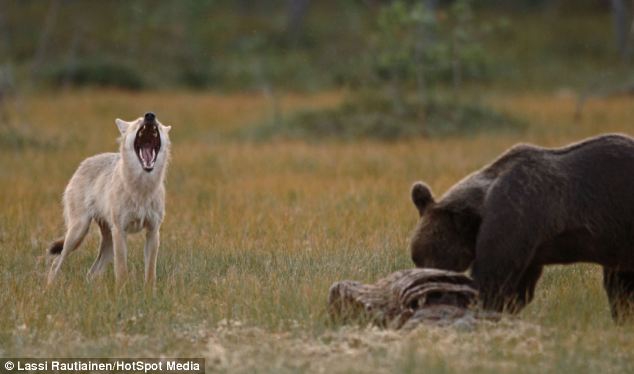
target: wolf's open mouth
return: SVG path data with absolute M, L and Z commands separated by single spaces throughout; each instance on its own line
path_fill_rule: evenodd
M 148 172 L 152 171 L 154 167 L 161 145 L 158 127 L 156 123 L 144 123 L 137 132 L 134 144 L 134 149 L 144 170 Z

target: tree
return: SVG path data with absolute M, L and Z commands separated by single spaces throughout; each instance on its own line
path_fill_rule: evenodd
M 310 4 L 310 0 L 288 0 L 288 11 L 286 31 L 291 45 L 296 46 L 298 42 L 302 32 L 306 15 Z
M 628 13 L 627 7 L 623 0 L 610 0 L 613 18 L 613 23 L 616 45 L 617 48 L 620 55 L 623 59 L 628 59 L 630 54 L 628 43 L 629 30 Z

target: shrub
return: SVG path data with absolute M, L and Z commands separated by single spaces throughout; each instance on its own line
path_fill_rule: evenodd
M 196 89 L 205 89 L 211 86 L 214 81 L 212 74 L 209 69 L 204 68 L 195 66 L 187 66 L 182 69 L 180 73 L 179 78 L 180 83 L 189 88 Z
M 106 59 L 88 59 L 60 65 L 49 69 L 45 74 L 48 81 L 55 85 L 60 86 L 68 85 L 77 86 L 88 86 L 115 87 L 136 90 L 144 88 L 145 84 L 141 75 L 136 69 L 129 65 L 121 62 L 117 62 Z
M 27 128 L 14 126 L 4 122 L 0 122 L 0 148 L 5 149 L 22 150 L 27 148 L 40 149 L 52 149 L 57 147 L 56 140 L 50 139 L 44 139 L 35 135 L 34 133 Z
M 301 111 L 279 121 L 272 120 L 247 130 L 245 136 L 259 140 L 280 138 L 314 140 L 321 139 L 338 139 L 353 140 L 361 138 L 369 138 L 381 140 L 395 140 L 404 138 L 425 136 L 434 137 L 473 135 L 481 131 L 517 131 L 524 128 L 525 123 L 521 120 L 496 111 L 479 103 L 461 101 L 452 96 L 445 97 L 437 96 L 430 100 L 425 107 L 421 107 L 415 98 L 408 98 L 399 104 L 400 108 L 395 111 L 393 98 L 373 92 L 366 92 L 362 94 L 356 94 L 335 109 Z

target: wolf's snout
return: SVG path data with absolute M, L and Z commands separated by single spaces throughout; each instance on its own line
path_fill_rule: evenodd
M 147 172 L 151 172 L 154 168 L 161 146 L 161 142 L 158 124 L 155 119 L 155 113 L 149 112 L 144 115 L 144 122 L 138 129 L 134 143 L 134 149 L 141 164 L 141 167 Z

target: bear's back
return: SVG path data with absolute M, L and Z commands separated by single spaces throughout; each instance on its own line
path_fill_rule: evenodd
M 623 171 L 634 167 L 634 139 L 628 136 L 619 134 L 607 134 L 587 139 L 561 148 L 546 148 L 528 144 L 519 144 L 512 147 L 492 163 L 478 171 L 492 180 L 517 167 L 531 168 L 537 173 L 559 174 L 567 177 L 569 173 L 574 174 L 592 172 L 594 168 L 601 170 L 617 165 L 624 167 Z
M 448 206 L 456 205 L 467 206 L 478 211 L 483 201 L 494 183 L 502 182 L 507 178 L 515 178 L 519 173 L 512 173 L 519 169 L 523 170 L 528 183 L 553 183 L 562 189 L 567 188 L 572 189 L 571 193 L 585 195 L 630 188 L 634 188 L 634 139 L 626 135 L 608 134 L 587 139 L 561 148 L 546 148 L 528 144 L 517 144 L 510 148 L 491 163 L 465 177 L 446 192 L 440 200 L 441 204 Z

